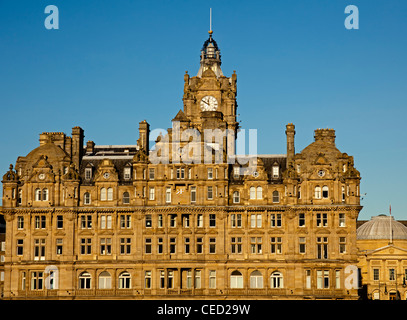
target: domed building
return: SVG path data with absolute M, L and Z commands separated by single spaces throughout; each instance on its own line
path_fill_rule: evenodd
M 392 216 L 382 214 L 377 216 L 372 217 L 370 221 L 365 222 L 358 227 L 357 232 L 357 244 L 359 251 L 359 261 L 358 266 L 360 270 L 361 280 L 364 291 L 364 297 L 370 299 L 390 300 L 401 299 L 407 299 L 407 285 L 406 281 L 407 275 L 407 227 L 399 221 L 394 220 Z

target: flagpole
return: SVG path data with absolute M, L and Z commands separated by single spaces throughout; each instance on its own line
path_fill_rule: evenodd
M 391 203 L 389 207 L 390 221 L 390 243 L 392 243 L 392 223 L 391 208 Z

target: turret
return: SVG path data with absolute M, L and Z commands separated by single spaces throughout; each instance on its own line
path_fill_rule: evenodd
M 209 38 L 205 41 L 201 51 L 200 63 L 200 67 L 197 76 L 201 77 L 204 71 L 210 68 L 213 70 L 217 77 L 223 76 L 221 68 L 221 58 L 220 51 L 216 42 L 212 37 L 213 32 L 211 29 L 209 32 Z

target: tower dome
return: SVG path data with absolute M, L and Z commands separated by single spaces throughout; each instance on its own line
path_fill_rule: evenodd
M 202 76 L 203 72 L 210 68 L 216 75 L 218 77 L 223 75 L 221 68 L 221 57 L 219 48 L 216 42 L 212 36 L 213 32 L 211 29 L 209 32 L 209 38 L 205 41 L 201 50 L 200 67 L 197 76 L 200 77 Z
M 360 240 L 386 239 L 390 239 L 390 229 L 392 233 L 392 239 L 402 239 L 407 240 L 407 227 L 401 223 L 395 220 L 392 216 L 388 216 L 383 214 L 371 218 L 371 220 L 367 222 L 360 226 L 357 230 L 357 239 Z

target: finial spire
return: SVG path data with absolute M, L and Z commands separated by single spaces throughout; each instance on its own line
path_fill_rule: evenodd
M 213 32 L 212 29 L 212 8 L 210 8 L 210 29 L 208 33 L 211 35 L 209 36 L 211 36 Z

